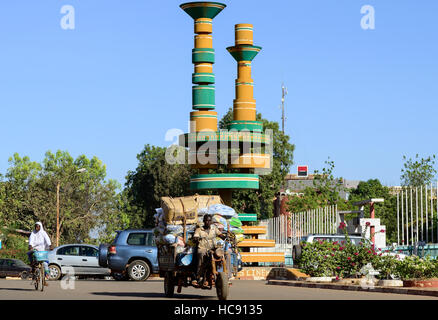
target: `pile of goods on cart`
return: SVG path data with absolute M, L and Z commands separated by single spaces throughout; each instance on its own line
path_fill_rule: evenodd
M 229 236 L 225 241 L 219 238 L 215 238 L 216 248 L 222 247 L 224 252 L 233 253 L 234 259 L 238 259 L 239 254 L 236 245 L 244 239 L 242 224 L 237 215 L 234 209 L 223 204 L 221 197 L 216 195 L 197 195 L 176 198 L 166 197 L 161 197 L 161 208 L 156 208 L 154 234 L 157 247 L 173 246 L 176 254 L 175 266 L 187 266 L 191 264 L 196 245 L 192 238 L 198 226 L 203 227 L 203 218 L 205 214 L 211 214 L 213 223 L 220 231 L 227 232 Z M 234 264 L 235 260 L 230 263 Z

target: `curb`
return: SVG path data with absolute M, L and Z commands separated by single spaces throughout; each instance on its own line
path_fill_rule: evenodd
M 375 292 L 386 293 L 404 294 L 413 295 L 418 295 L 433 296 L 438 297 L 438 290 L 428 290 L 408 288 L 392 287 L 385 287 L 375 286 L 374 288 L 370 288 L 352 285 L 331 284 L 315 283 L 302 282 L 298 281 L 284 280 L 268 280 L 267 283 L 269 285 L 279 285 L 299 287 L 315 288 L 324 289 L 344 290 L 355 291 Z

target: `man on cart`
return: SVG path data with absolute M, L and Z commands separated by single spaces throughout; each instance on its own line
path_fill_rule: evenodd
M 197 247 L 197 270 L 196 276 L 197 278 L 192 281 L 192 285 L 196 287 L 200 286 L 207 287 L 208 283 L 205 274 L 205 265 L 207 258 L 208 260 L 210 250 L 215 249 L 215 238 L 219 237 L 224 240 L 226 237 L 216 226 L 212 224 L 212 216 L 209 214 L 205 214 L 203 220 L 203 227 L 199 226 L 197 227 L 193 236 L 193 240 L 197 242 L 198 246 Z M 201 275 L 202 277 L 202 283 L 201 280 Z

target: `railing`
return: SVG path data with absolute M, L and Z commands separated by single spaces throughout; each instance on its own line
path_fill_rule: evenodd
M 397 245 L 409 245 L 414 246 L 417 242 L 422 241 L 429 243 L 434 243 L 438 242 L 438 230 L 437 226 L 438 210 L 438 204 L 437 200 L 438 194 L 438 181 L 435 190 L 433 184 L 417 187 L 404 187 L 397 195 Z
M 418 246 L 410 246 L 412 245 L 406 246 L 398 246 L 394 247 L 390 246 L 387 247 L 382 249 L 383 251 L 389 249 L 387 250 L 393 251 L 407 255 L 416 255 L 422 258 L 428 256 L 432 258 L 437 258 L 438 256 L 438 244 L 428 244 L 430 245 Z
M 286 253 L 291 254 L 292 246 L 298 244 L 301 240 L 301 238 L 311 234 L 336 234 L 337 232 L 340 221 L 339 216 L 337 213 L 337 206 L 333 205 L 297 213 L 289 213 L 265 220 L 261 220 L 261 223 L 267 225 L 267 238 L 275 240 L 277 245 L 275 250 L 282 250 Z

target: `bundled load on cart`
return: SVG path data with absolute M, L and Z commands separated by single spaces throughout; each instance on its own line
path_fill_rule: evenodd
M 161 276 L 165 278 L 165 291 L 167 296 L 173 296 L 174 286 L 178 286 L 178 292 L 182 291 L 180 287 L 191 285 L 195 287 L 207 288 L 211 289 L 214 284 L 220 299 L 225 299 L 228 291 L 228 279 L 238 272 L 240 265 L 240 255 L 237 249 L 237 243 L 243 240 L 243 230 L 237 214 L 232 208 L 224 205 L 219 196 L 210 196 L 197 195 L 177 198 L 161 197 L 161 208 L 156 209 L 155 219 L 156 225 L 154 230 L 155 240 L 158 250 L 158 259 Z M 205 220 L 208 225 L 204 225 Z M 203 254 L 206 249 L 207 253 Z

